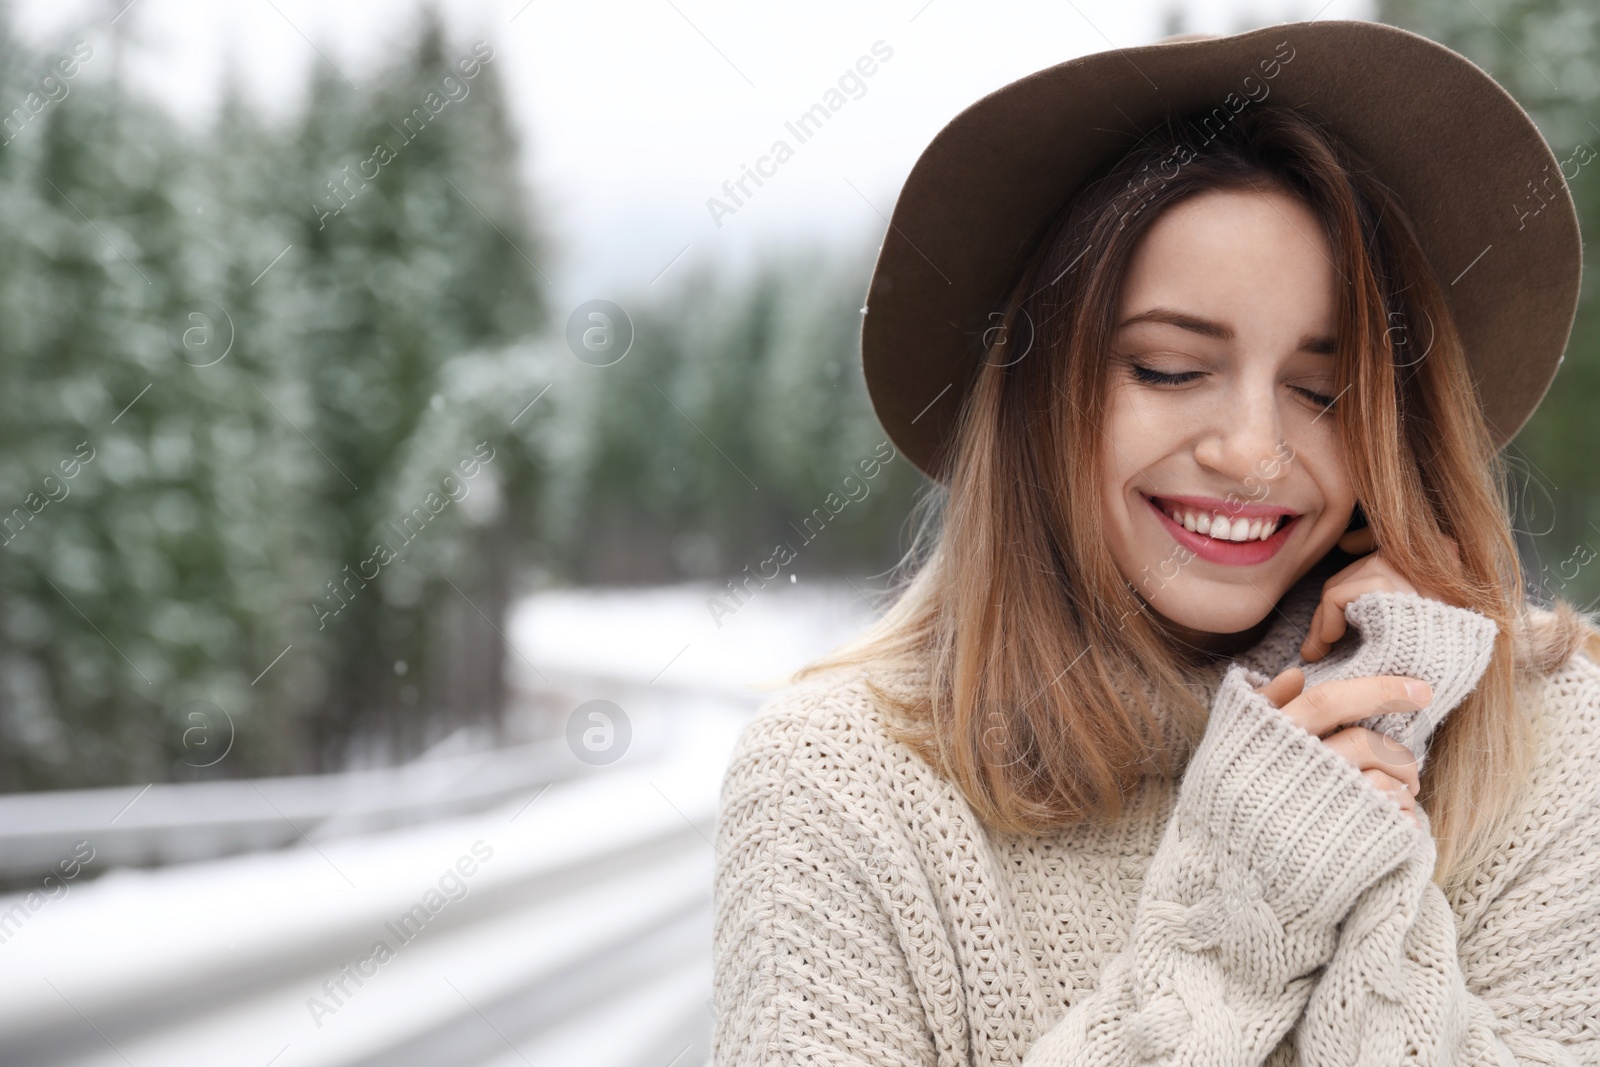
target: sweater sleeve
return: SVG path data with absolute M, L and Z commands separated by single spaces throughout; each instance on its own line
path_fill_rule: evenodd
M 1357 597 L 1346 606 L 1345 614 L 1350 629 L 1325 659 L 1309 664 L 1300 660 L 1307 688 L 1331 680 L 1364 676 L 1404 675 L 1428 681 L 1434 697 L 1422 711 L 1391 713 L 1369 717 L 1355 724 L 1390 736 L 1410 750 L 1416 758 L 1419 772 L 1425 766 L 1428 740 L 1433 730 L 1457 707 L 1476 686 L 1489 663 L 1499 627 L 1483 614 L 1412 593 L 1375 591 Z
M 1474 922 L 1460 942 L 1456 916 L 1443 891 L 1432 881 L 1436 848 L 1429 832 L 1421 849 L 1362 893 L 1345 922 L 1335 954 L 1312 995 L 1295 1039 L 1300 1063 L 1307 1065 L 1409 1063 L 1454 1067 L 1600 1064 L 1600 786 L 1591 769 L 1600 734 L 1595 727 L 1600 683 L 1582 685 L 1577 707 L 1569 694 L 1559 709 L 1570 733 L 1550 747 L 1523 821 L 1507 851 L 1515 873 L 1495 872 L 1489 900 L 1473 908 Z M 1428 830 L 1427 813 L 1418 807 L 1419 819 Z
M 1418 835 L 1396 802 L 1376 790 L 1356 768 L 1255 691 L 1268 677 L 1236 662 L 1221 681 L 1204 735 L 1186 770 L 1172 817 L 1148 868 L 1128 944 L 1105 966 L 1095 992 L 1079 1001 L 1028 1049 L 1024 1067 L 1134 1064 L 1157 1057 L 1167 1064 L 1259 1067 L 1307 1006 L 1318 971 L 1333 957 L 1339 923 L 1362 891 L 1396 868 L 1419 846 Z

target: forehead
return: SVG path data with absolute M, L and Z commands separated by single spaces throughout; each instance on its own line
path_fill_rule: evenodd
M 1168 208 L 1151 225 L 1134 250 L 1121 290 L 1118 322 L 1153 306 L 1170 307 L 1229 323 L 1240 337 L 1275 337 L 1331 328 L 1335 311 L 1338 277 L 1331 245 L 1318 219 L 1302 201 L 1280 191 L 1210 190 Z

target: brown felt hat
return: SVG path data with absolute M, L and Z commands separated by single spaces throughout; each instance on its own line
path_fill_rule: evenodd
M 1549 388 L 1571 331 L 1579 290 L 1582 252 L 1575 209 L 1559 163 L 1528 114 L 1488 74 L 1458 53 L 1415 33 L 1370 21 L 1294 22 L 1223 37 L 1187 33 L 1145 46 L 1091 54 L 1030 74 L 979 99 L 950 121 L 920 154 L 900 193 L 870 282 L 862 328 L 862 366 L 875 411 L 899 450 L 924 472 L 941 480 L 956 419 L 981 356 L 981 339 L 1027 260 L 1042 223 L 1054 214 L 1093 172 L 1165 118 L 1233 108 L 1243 99 L 1293 105 L 1324 121 L 1371 164 L 1408 210 L 1461 335 L 1495 445 L 1502 446 L 1521 428 Z

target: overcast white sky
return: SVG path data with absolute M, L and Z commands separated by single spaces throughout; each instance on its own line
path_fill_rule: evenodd
M 1169 0 L 817 0 L 785 5 L 708 0 L 441 0 L 440 7 L 459 40 L 489 40 L 523 135 L 525 181 L 539 200 L 556 245 L 556 307 L 629 294 L 701 258 L 740 259 L 775 243 L 880 238 L 895 195 L 918 153 L 944 123 L 982 94 L 1024 74 L 1084 53 L 1151 42 L 1161 36 Z M 123 30 L 125 81 L 189 121 L 204 124 L 214 112 L 223 71 L 234 65 L 251 95 L 272 114 L 299 108 L 310 64 L 330 63 L 355 85 L 410 38 L 418 6 L 411 0 L 82 0 L 11 0 L 18 32 L 45 47 L 63 47 L 78 33 L 98 48 Z M 878 40 L 894 52 L 847 105 L 719 229 L 705 202 L 784 134 L 783 123 L 812 105 Z M 1220 33 L 1292 19 L 1370 18 L 1369 0 L 1192 0 L 1181 4 L 1186 29 Z M 110 65 L 88 64 L 84 76 L 104 77 Z

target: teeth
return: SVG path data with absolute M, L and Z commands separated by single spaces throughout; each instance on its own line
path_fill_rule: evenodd
M 1243 516 L 1231 519 L 1220 513 L 1197 511 L 1166 504 L 1165 509 L 1169 517 L 1187 530 L 1217 539 L 1238 542 L 1269 539 L 1276 531 L 1283 521 L 1282 517 L 1248 519 Z

